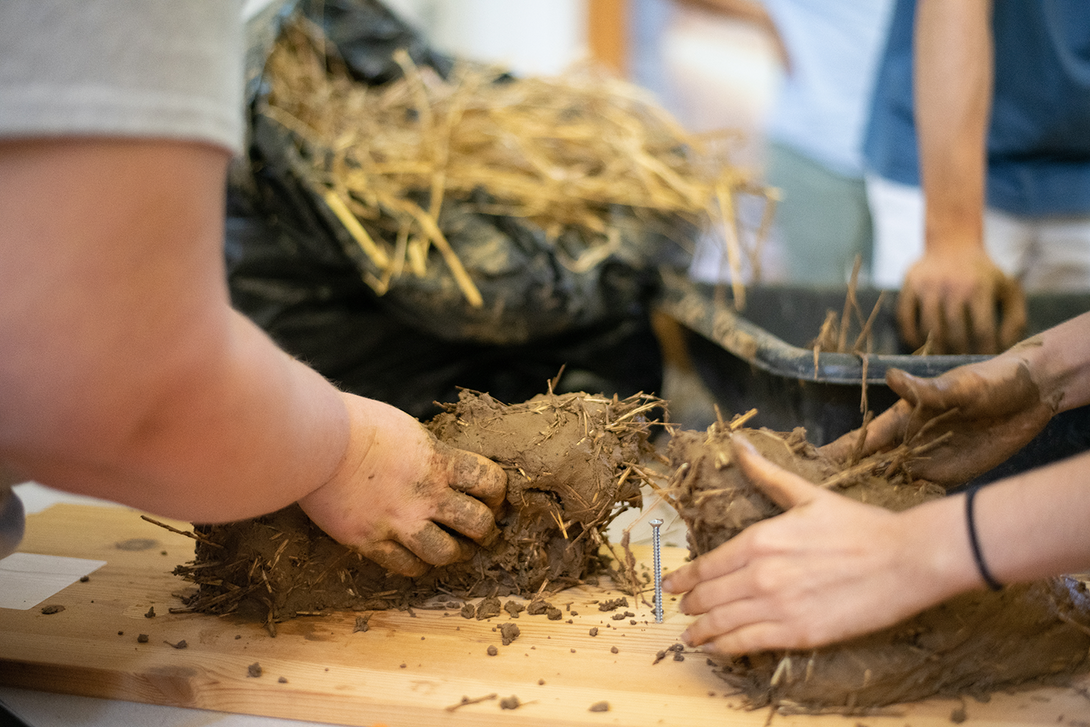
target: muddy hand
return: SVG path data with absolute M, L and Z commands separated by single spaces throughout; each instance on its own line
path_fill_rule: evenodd
M 994 264 L 981 248 L 951 250 L 939 253 L 928 253 L 909 270 L 898 298 L 897 317 L 902 336 L 912 348 L 922 347 L 930 335 L 933 354 L 994 354 L 1006 349 L 1020 339 L 1026 324 L 1025 298 L 1019 283 L 1006 275 Z
M 472 557 L 474 544 L 489 545 L 499 535 L 495 521 L 506 492 L 506 474 L 499 466 L 484 457 L 440 443 L 421 424 L 407 414 L 373 400 L 349 397 L 349 408 L 353 418 L 352 439 L 345 462 L 331 481 L 299 501 L 309 517 L 332 537 L 392 571 L 408 576 L 420 576 L 432 566 L 445 565 Z
M 787 511 L 783 514 L 752 525 L 736 537 L 666 576 L 664 588 L 671 593 L 686 593 L 678 606 L 683 613 L 699 616 L 681 637 L 689 644 L 722 653 L 737 654 L 779 648 L 813 648 L 884 627 L 921 609 L 936 596 L 925 584 L 904 593 L 906 584 L 915 582 L 903 569 L 905 549 L 899 517 L 890 511 L 859 503 L 821 488 L 768 462 L 738 435 L 733 439 L 735 460 L 747 478 Z
M 916 446 L 942 440 L 909 464 L 913 475 L 947 486 L 961 484 L 1003 462 L 1037 435 L 1056 412 L 1060 401 L 1047 401 L 1032 375 L 1023 353 L 1036 345 L 1032 339 L 993 359 L 952 369 L 935 378 L 923 379 L 894 368 L 887 373 L 887 384 L 903 399 L 874 420 L 868 428 L 863 454 L 888 449 L 905 441 Z M 859 431 L 848 434 L 823 448 L 823 454 L 843 460 L 856 444 Z
M 849 432 L 820 448 L 821 453 L 832 460 L 840 462 L 847 461 L 854 452 L 861 457 L 865 457 L 876 452 L 885 451 L 896 447 L 904 440 L 906 428 L 913 406 L 909 401 L 902 399 L 871 421 L 865 430 L 861 428 Z M 866 439 L 862 446 L 859 446 L 859 437 L 865 434 Z M 887 385 L 891 376 L 887 372 Z

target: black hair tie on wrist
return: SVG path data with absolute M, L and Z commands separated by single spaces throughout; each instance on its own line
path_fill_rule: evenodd
M 993 591 L 1002 590 L 1002 585 L 993 576 L 984 561 L 977 535 L 974 516 L 974 499 L 979 487 L 974 487 L 967 491 L 965 500 L 967 528 L 973 555 L 979 574 L 986 585 Z

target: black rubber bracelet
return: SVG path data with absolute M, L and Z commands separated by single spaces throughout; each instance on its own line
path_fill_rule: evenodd
M 979 488 L 974 487 L 967 491 L 965 500 L 966 506 L 966 519 L 969 538 L 973 555 L 979 574 L 986 585 L 993 591 L 1001 590 L 1003 586 L 993 577 L 984 561 L 977 535 L 974 516 L 974 498 Z

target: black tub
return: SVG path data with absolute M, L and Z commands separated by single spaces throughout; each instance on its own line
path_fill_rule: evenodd
M 824 444 L 862 424 L 864 355 L 820 352 L 816 365 L 811 343 L 818 334 L 829 309 L 840 313 L 844 306 L 845 288 L 829 289 L 781 285 L 752 286 L 746 289 L 746 308 L 740 313 L 735 311 L 727 289 L 692 281 L 682 275 L 667 273 L 659 308 L 686 328 L 688 346 L 695 367 L 725 416 L 755 408 L 759 411 L 751 424 L 783 431 L 804 425 L 811 443 Z M 894 315 L 895 295 L 887 294 L 873 324 L 873 353 L 866 355 L 866 393 L 868 406 L 877 414 L 895 402 L 897 397 L 885 384 L 885 371 L 897 367 L 919 376 L 932 377 L 959 365 L 988 358 L 984 356 L 913 356 L 898 340 Z M 1056 459 L 1090 447 L 1090 408 L 1086 407 L 1057 416 L 1035 440 L 1007 464 L 995 470 L 995 476 Z M 1028 296 L 1029 336 L 1090 310 L 1090 294 L 1051 293 Z M 864 315 L 869 315 L 879 296 L 879 290 L 867 289 L 856 293 Z

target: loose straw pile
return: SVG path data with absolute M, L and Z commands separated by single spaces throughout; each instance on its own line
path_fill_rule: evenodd
M 403 274 L 425 275 L 429 249 L 437 248 L 468 303 L 482 306 L 482 297 L 437 223 L 445 199 L 486 199 L 475 207 L 481 212 L 529 219 L 554 239 L 567 229 L 578 228 L 592 245 L 576 263 L 587 269 L 609 256 L 621 237 L 607 222 L 610 204 L 701 218 L 709 214 L 723 219 L 736 303 L 745 299 L 740 280 L 742 253 L 733 200 L 739 192 L 769 196 L 746 172 L 725 162 L 731 140 L 729 134 L 691 136 L 635 86 L 585 70 L 557 79 L 500 79 L 498 70 L 461 65 L 444 81 L 429 69 L 416 67 L 403 50 L 394 57 L 405 73 L 401 79 L 374 89 L 353 80 L 317 26 L 301 18 L 285 28 L 267 63 L 271 90 L 264 113 L 293 132 L 315 168 L 313 180 L 327 204 L 379 272 L 364 272 L 364 279 L 380 295 Z

